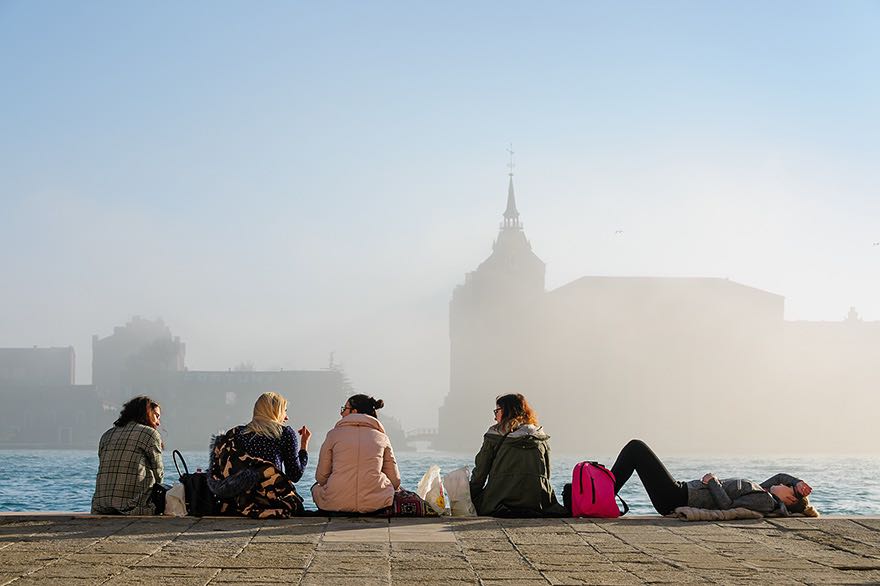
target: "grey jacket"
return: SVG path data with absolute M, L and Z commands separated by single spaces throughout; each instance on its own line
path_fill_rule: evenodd
M 703 484 L 701 480 L 694 480 L 687 482 L 688 492 L 688 506 L 709 509 L 727 509 L 741 507 L 767 514 L 789 515 L 785 505 L 769 492 L 770 487 L 776 485 L 787 485 L 793 487 L 801 480 L 790 475 L 779 473 L 759 484 L 747 479 L 726 479 L 718 480 L 713 478 L 708 484 Z

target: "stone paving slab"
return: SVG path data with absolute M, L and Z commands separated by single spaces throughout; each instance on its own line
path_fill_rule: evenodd
M 529 520 L 479 518 L 455 519 L 304 518 L 279 521 L 258 521 L 234 518 L 133 518 L 80 515 L 4 515 L 0 515 L 0 585 L 125 585 L 294 584 L 298 585 L 355 584 L 359 586 L 412 584 L 555 585 L 610 584 L 819 584 L 880 584 L 880 519 L 865 517 L 831 517 L 691 523 L 657 517 L 631 517 L 614 520 L 563 519 Z

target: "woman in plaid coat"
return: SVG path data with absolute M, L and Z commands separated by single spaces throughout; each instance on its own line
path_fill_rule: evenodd
M 160 421 L 160 405 L 149 397 L 138 396 L 125 403 L 118 419 L 114 422 L 114 426 L 103 434 L 99 443 L 99 466 L 91 509 L 92 514 L 156 515 L 155 507 L 150 498 L 153 485 L 162 482 L 163 476 L 162 450 L 163 444 L 158 429 Z

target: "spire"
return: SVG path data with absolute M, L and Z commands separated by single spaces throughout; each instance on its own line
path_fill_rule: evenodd
M 519 213 L 516 207 L 513 180 L 513 170 L 514 166 L 513 157 L 512 142 L 507 150 L 510 156 L 510 160 L 508 164 L 509 170 L 509 182 L 507 204 L 503 217 L 504 217 L 503 228 L 521 228 L 521 224 L 519 220 Z

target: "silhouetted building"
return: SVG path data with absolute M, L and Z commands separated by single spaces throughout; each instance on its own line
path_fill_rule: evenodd
M 135 315 L 125 326 L 116 326 L 112 335 L 101 339 L 95 334 L 92 338 L 92 377 L 93 385 L 103 397 L 117 403 L 138 392 L 136 388 L 142 380 L 150 378 L 157 373 L 182 371 L 185 367 L 185 344 L 181 343 L 179 337 L 173 337 L 169 328 L 161 319 L 148 320 Z
M 250 421 L 254 404 L 260 394 L 270 391 L 281 393 L 288 401 L 289 425 L 296 429 L 306 424 L 314 434 L 315 446 L 320 446 L 325 434 L 339 420 L 341 407 L 347 398 L 344 391 L 344 375 L 339 369 L 319 370 L 261 371 L 191 371 L 162 373 L 152 378 L 150 394 L 163 403 L 162 426 L 167 432 L 167 444 L 174 447 L 207 448 L 212 435 L 236 425 L 244 424 Z
M 114 328 L 113 334 L 103 339 L 93 335 L 93 385 L 73 385 L 74 348 L 0 349 L 0 448 L 96 448 L 99 437 L 117 418 L 123 402 L 138 394 L 148 394 L 163 404 L 162 432 L 168 449 L 207 449 L 213 434 L 250 420 L 254 403 L 262 392 L 275 391 L 287 397 L 290 426 L 311 428 L 317 446 L 339 418 L 340 409 L 352 388 L 341 368 L 331 363 L 330 368 L 318 370 L 268 371 L 188 371 L 184 363 L 185 346 L 160 319 L 150 320 L 135 317 L 124 326 Z
M 75 353 L 73 347 L 37 348 L 0 348 L 0 384 L 43 385 L 73 385 L 75 378 Z
M 450 390 L 439 411 L 439 435 L 435 448 L 472 452 L 479 448 L 482 434 L 492 422 L 495 396 L 518 391 L 528 396 L 553 440 L 554 449 L 596 457 L 609 455 L 631 437 L 662 438 L 657 444 L 679 452 L 706 449 L 731 453 L 761 448 L 784 452 L 796 446 L 792 428 L 778 422 L 789 413 L 815 414 L 813 401 L 797 401 L 802 396 L 817 397 L 824 389 L 873 398 L 880 383 L 880 322 L 863 323 L 852 309 L 847 321 L 830 323 L 784 321 L 784 297 L 720 278 L 584 277 L 549 292 L 545 290 L 545 266 L 526 239 L 516 206 L 511 174 L 506 209 L 491 255 L 454 290 L 450 306 Z M 736 435 L 737 422 L 755 432 Z M 837 413 L 837 423 L 848 414 Z
M 465 283 L 454 290 L 450 308 L 450 329 L 451 351 L 450 392 L 439 412 L 440 435 L 437 446 L 446 449 L 471 449 L 480 442 L 482 433 L 488 425 L 486 413 L 492 411 L 494 397 L 505 389 L 527 389 L 537 373 L 534 357 L 536 334 L 541 327 L 540 321 L 544 299 L 545 264 L 535 255 L 526 237 L 516 207 L 512 175 L 508 190 L 508 199 L 498 237 L 493 246 L 491 255 L 474 271 L 466 275 Z
M 77 448 L 94 447 L 99 437 L 102 405 L 90 385 L 75 385 L 75 355 L 73 347 L 51 348 L 0 348 L 0 446 L 7 448 Z
M 340 407 L 345 401 L 345 389 L 350 386 L 341 370 L 334 366 L 321 370 L 267 371 L 242 370 L 216 371 L 189 371 L 185 364 L 185 344 L 160 320 L 151 321 L 136 317 L 123 327 L 116 327 L 112 335 L 102 339 L 93 336 L 93 358 L 95 387 L 102 396 L 112 398 L 115 406 L 138 394 L 148 394 L 163 405 L 162 429 L 168 446 L 176 448 L 206 449 L 213 434 L 250 420 L 254 403 L 259 395 L 268 391 L 278 392 L 288 399 L 290 424 L 297 427 L 308 425 L 317 439 L 338 420 Z

